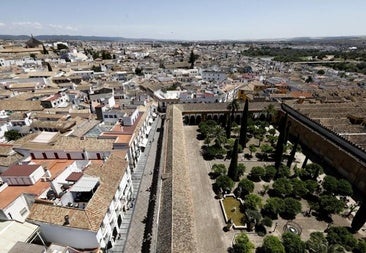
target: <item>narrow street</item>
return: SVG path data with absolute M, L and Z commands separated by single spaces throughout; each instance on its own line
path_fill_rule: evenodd
M 119 236 L 113 248 L 107 252 L 118 253 L 124 252 L 129 253 L 140 252 L 144 241 L 144 235 L 146 219 L 146 216 L 148 212 L 150 197 L 150 192 L 153 176 L 154 168 L 158 146 L 158 142 L 161 131 L 160 127 L 161 125 L 161 118 L 158 116 L 153 122 L 147 145 L 140 157 L 137 165 L 132 175 L 132 181 L 134 189 L 133 194 L 133 199 L 135 199 L 134 205 L 126 213 L 121 224 Z

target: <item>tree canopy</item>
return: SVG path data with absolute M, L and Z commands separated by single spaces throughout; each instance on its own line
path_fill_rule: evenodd
M 307 164 L 300 172 L 300 178 L 304 180 L 311 179 L 316 179 L 319 175 L 323 174 L 323 169 L 319 164 L 313 163 L 309 163 L 311 164 Z
M 263 167 L 259 166 L 256 166 L 252 168 L 250 173 L 248 177 L 253 181 L 258 181 L 256 182 L 260 181 L 263 176 L 265 176 L 265 169 Z
M 6 131 L 4 134 L 4 135 L 8 142 L 9 141 L 16 140 L 20 138 L 21 138 L 21 134 L 16 130 L 8 130 L 10 131 Z
M 262 206 L 262 198 L 256 194 L 247 194 L 244 199 L 245 207 L 249 209 L 256 210 L 260 209 Z
M 332 195 L 321 195 L 319 198 L 319 203 L 318 201 L 319 206 L 319 210 L 318 211 L 326 215 L 332 214 L 336 214 L 341 212 L 344 208 L 344 203 L 336 197 Z
M 350 233 L 346 227 L 330 227 L 327 232 L 327 234 L 326 238 L 328 241 L 329 245 L 335 244 L 339 244 L 345 247 L 347 251 L 351 251 L 354 247 L 356 247 L 358 242 L 357 241 L 354 237 L 352 233 Z
M 308 241 L 306 241 L 306 249 L 311 253 L 327 253 L 328 251 L 328 242 L 323 233 L 321 232 L 312 232 Z
M 274 191 L 280 196 L 288 196 L 292 194 L 293 190 L 293 186 L 290 180 L 291 179 L 284 178 L 280 178 L 275 181 L 274 182 L 272 186 Z
M 293 198 L 285 198 L 283 207 L 280 211 L 280 215 L 282 218 L 289 219 L 294 219 L 297 214 L 301 212 L 301 202 Z
M 237 235 L 236 234 L 232 249 L 231 253 L 250 253 L 254 252 L 254 248 L 255 248 L 253 243 L 251 243 L 248 237 L 245 233 L 241 233 Z
M 211 169 L 213 174 L 214 174 L 214 177 L 217 177 L 221 175 L 226 175 L 227 171 L 227 170 L 224 164 L 213 164 Z
M 304 253 L 305 251 L 305 244 L 301 239 L 299 235 L 289 232 L 285 232 L 282 236 L 282 241 L 285 248 L 286 253 Z
M 240 181 L 238 185 L 238 188 L 240 188 L 240 192 L 241 192 L 240 196 L 243 197 L 253 192 L 254 188 L 255 187 L 253 182 L 250 180 L 246 178 Z
M 215 182 L 216 186 L 218 189 L 222 189 L 223 191 L 227 191 L 231 192 L 231 191 L 234 186 L 234 184 L 233 180 L 229 177 L 225 175 L 222 175 L 218 177 Z
M 283 210 L 284 202 L 284 200 L 280 198 L 276 197 L 272 197 L 267 199 L 265 204 L 263 208 L 262 207 L 262 212 L 263 216 L 267 216 L 273 219 L 277 219 L 280 211 Z
M 284 246 L 278 237 L 270 235 L 268 236 L 266 236 L 263 241 L 262 250 L 263 253 L 284 253 L 286 252 Z

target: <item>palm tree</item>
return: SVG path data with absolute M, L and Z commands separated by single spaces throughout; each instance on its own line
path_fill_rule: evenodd
M 233 99 L 231 103 L 230 101 L 228 105 L 227 106 L 228 111 L 229 109 L 230 115 L 227 120 L 226 130 L 226 134 L 227 138 L 230 138 L 231 135 L 232 121 L 234 121 L 234 113 L 238 110 L 239 106 L 238 101 L 237 99 Z
M 246 147 L 246 140 L 247 130 L 248 112 L 248 99 L 246 99 L 244 109 L 242 114 L 241 125 L 240 130 L 239 143 L 243 148 Z
M 234 120 L 234 115 L 237 110 L 238 112 L 239 106 L 238 99 L 235 99 L 235 98 L 228 104 L 227 108 L 231 113 L 231 120 Z
M 284 151 L 285 140 L 287 125 L 288 114 L 287 113 L 284 115 L 285 116 L 281 118 L 279 126 L 280 133 L 278 139 L 276 147 L 275 156 L 275 166 L 278 173 L 281 164 L 282 162 L 283 151 Z
M 225 143 L 227 139 L 226 136 L 225 130 L 220 126 L 216 126 L 214 130 L 214 134 L 215 142 L 216 145 L 220 146 L 224 143 Z
M 267 107 L 266 106 L 264 111 L 268 122 L 272 122 L 273 118 L 276 114 L 277 111 L 276 110 L 273 104 L 269 104 Z

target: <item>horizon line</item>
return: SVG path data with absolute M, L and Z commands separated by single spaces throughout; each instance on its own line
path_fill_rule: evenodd
M 9 36 L 16 37 L 25 36 L 31 38 L 31 37 L 48 36 L 54 36 L 77 37 L 85 37 L 108 38 L 116 38 L 130 40 L 145 40 L 168 41 L 188 41 L 186 42 L 193 41 L 191 42 L 200 41 L 243 41 L 241 42 L 250 41 L 276 41 L 283 40 L 306 39 L 310 39 L 317 40 L 315 39 L 338 38 L 347 37 L 352 38 L 361 38 L 365 37 L 366 40 L 366 35 L 340 35 L 318 36 L 308 36 L 282 37 L 265 38 L 259 39 L 260 38 L 245 39 L 172 39 L 162 38 L 158 39 L 154 38 L 146 38 L 142 37 L 138 38 L 118 36 L 104 35 L 85 35 L 77 34 L 79 35 L 65 34 L 41 34 L 37 35 L 29 34 L 31 35 L 21 34 L 14 35 L 12 34 L 0 34 L 0 36 Z

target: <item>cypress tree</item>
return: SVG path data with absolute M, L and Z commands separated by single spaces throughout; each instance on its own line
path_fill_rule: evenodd
M 307 164 L 308 160 L 308 156 L 306 156 L 303 163 L 301 168 L 305 168 L 305 167 Z
M 239 139 L 239 143 L 243 148 L 246 147 L 246 141 L 247 129 L 248 111 L 248 99 L 246 99 L 245 104 L 242 115 L 241 121 L 241 125 Z
M 299 135 L 297 135 L 294 146 L 293 147 L 287 162 L 287 167 L 289 167 L 290 168 L 292 163 L 294 160 L 295 155 L 297 148 L 297 147 L 299 143 Z
M 365 224 L 366 220 L 366 203 L 362 203 L 360 207 L 352 221 L 351 226 L 351 230 L 354 234 L 355 233 Z
M 228 140 L 231 136 L 232 121 L 230 115 L 227 115 L 227 119 L 226 132 L 226 136 Z
M 277 173 L 281 165 L 285 141 L 286 131 L 287 116 L 288 117 L 287 112 L 284 117 L 281 118 L 279 126 L 280 128 L 280 133 L 278 139 L 277 146 L 276 144 L 275 159 L 275 168 L 277 169 Z
M 233 147 L 232 156 L 229 168 L 228 169 L 228 175 L 233 181 L 237 181 L 239 180 L 238 171 L 238 139 L 236 139 Z
M 289 123 L 285 122 L 287 123 L 284 136 L 284 145 L 286 145 L 288 140 L 290 125 L 291 127 L 291 122 L 287 122 Z

